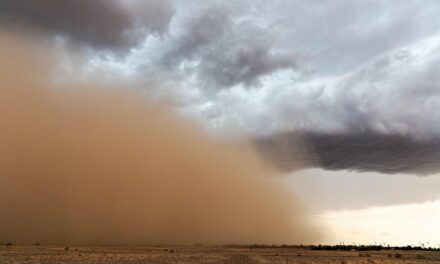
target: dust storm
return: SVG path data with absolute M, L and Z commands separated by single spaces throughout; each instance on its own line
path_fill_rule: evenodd
M 317 235 L 296 198 L 275 176 L 277 172 L 262 163 L 251 147 L 240 144 L 230 144 L 210 136 L 191 121 L 179 117 L 166 105 L 150 101 L 141 95 L 141 90 L 134 87 L 106 87 L 98 82 L 75 82 L 59 84 L 53 81 L 57 73 L 56 66 L 60 56 L 40 40 L 1 32 L 0 40 L 0 137 L 0 242 L 60 244 L 179 244 L 200 243 L 215 244 L 238 243 L 305 243 L 314 241 Z

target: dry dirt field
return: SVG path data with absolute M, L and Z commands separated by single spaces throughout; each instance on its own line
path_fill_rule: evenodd
M 320 251 L 292 248 L 256 248 L 206 247 L 114 247 L 68 247 L 30 246 L 26 247 L 16 246 L 0 246 L 0 264 L 14 263 L 63 264 L 80 264 L 94 263 L 99 264 L 114 263 L 205 263 L 229 263 L 234 264 L 257 263 L 335 263 L 343 264 L 358 263 L 440 263 L 440 252 L 398 251 L 367 251 L 363 252 L 347 251 Z

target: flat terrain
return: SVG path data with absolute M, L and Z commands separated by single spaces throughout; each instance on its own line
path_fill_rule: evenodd
M 335 263 L 343 264 L 356 263 L 440 263 L 440 252 L 416 251 L 392 251 L 388 250 L 376 251 L 338 251 L 312 250 L 296 248 L 253 248 L 213 247 L 127 247 L 68 247 L 30 246 L 26 247 L 18 246 L 0 246 L 0 264 L 12 263 L 16 264 L 21 263 L 61 264 L 92 263 L 102 264 L 111 263 L 227 263 L 235 264 L 256 263 Z

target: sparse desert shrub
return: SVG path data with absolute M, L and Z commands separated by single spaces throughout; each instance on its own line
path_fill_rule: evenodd
M 418 254 L 417 256 L 416 254 L 416 258 L 419 259 L 425 259 L 427 258 L 423 255 Z
M 66 251 L 68 251 L 70 249 L 67 245 L 64 249 Z
M 393 256 L 396 258 L 402 258 L 402 255 L 398 253 L 397 253 Z

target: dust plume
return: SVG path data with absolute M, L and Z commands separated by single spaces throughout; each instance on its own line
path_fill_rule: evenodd
M 279 181 L 279 177 L 269 177 L 276 172 L 264 167 L 251 148 L 223 143 L 208 136 L 190 122 L 177 117 L 161 105 L 150 103 L 135 89 L 102 87 L 98 84 L 79 85 L 75 83 L 55 86 L 51 76 L 57 55 L 39 47 L 35 39 L 31 44 L 23 44 L 26 40 L 10 34 L 0 34 L 0 49 L 2 53 L 0 70 L 0 242 L 62 244 L 129 244 L 162 243 L 171 244 L 196 243 L 310 243 L 317 236 L 296 199 Z

